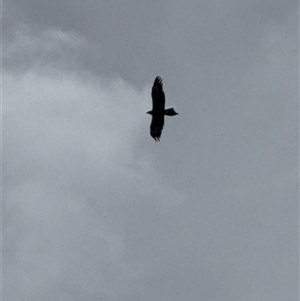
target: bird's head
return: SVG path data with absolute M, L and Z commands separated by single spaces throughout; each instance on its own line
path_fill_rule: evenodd
M 152 110 L 145 113 L 152 115 L 153 114 Z

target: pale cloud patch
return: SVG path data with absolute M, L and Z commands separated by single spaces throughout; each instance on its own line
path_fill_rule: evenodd
M 52 67 L 53 54 L 65 56 L 64 49 L 80 47 L 85 43 L 77 36 L 52 30 L 34 36 L 27 28 L 26 36 L 16 34 L 16 40 L 7 46 L 5 58 L 14 59 L 24 51 L 35 63 L 21 72 L 16 72 L 7 68 L 3 71 L 3 131 L 4 233 L 4 296 L 11 299 L 31 300 L 35 299 L 82 300 L 82 296 L 108 300 L 117 300 L 126 295 L 132 285 L 136 285 L 146 273 L 147 263 L 135 261 L 132 255 L 130 262 L 124 257 L 135 250 L 125 241 L 131 234 L 127 232 L 125 226 L 135 214 L 135 206 L 154 206 L 165 214 L 172 208 L 179 206 L 183 200 L 183 195 L 170 187 L 167 181 L 161 177 L 152 165 L 151 154 L 136 155 L 134 143 L 144 135 L 150 140 L 148 132 L 149 121 L 145 114 L 150 98 L 150 86 L 139 92 L 119 78 L 108 82 L 84 72 L 75 72 L 66 67 L 70 61 L 60 66 L 56 63 Z M 79 55 L 75 51 L 72 59 Z

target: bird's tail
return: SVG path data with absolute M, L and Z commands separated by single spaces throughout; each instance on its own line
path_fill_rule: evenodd
M 173 109 L 175 108 L 170 108 L 165 110 L 165 115 L 170 116 L 174 116 L 179 114 Z

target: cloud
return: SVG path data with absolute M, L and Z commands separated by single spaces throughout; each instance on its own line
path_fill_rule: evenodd
M 252 1 L 245 3 L 233 0 L 223 2 L 193 1 L 143 3 L 114 1 L 103 4 L 89 0 L 82 5 L 77 1 L 50 2 L 13 0 L 7 2 L 4 16 L 3 127 L 3 223 L 4 266 L 3 277 L 4 299 L 15 300 L 183 300 L 296 300 L 298 293 L 298 196 L 299 102 L 298 3 L 294 0 L 279 5 L 279 1 Z M 149 136 L 149 118 L 145 113 L 150 107 L 150 80 L 157 75 L 163 76 L 168 105 L 174 106 L 180 115 L 167 121 L 163 139 L 158 145 Z M 26 19 L 28 26 L 17 26 Z
M 97 49 L 93 48 L 93 43 L 89 43 L 80 35 L 74 32 L 68 32 L 56 29 L 48 29 L 43 30 L 39 28 L 34 28 L 24 24 L 11 28 L 11 34 L 4 37 L 5 41 L 3 48 L 3 55 L 4 67 L 9 66 L 9 71 L 15 71 L 26 72 L 33 69 L 37 72 L 42 72 L 45 67 L 46 74 L 65 71 L 74 72 L 81 69 L 83 73 L 85 62 L 84 57 L 91 56 L 94 60 L 98 60 L 101 56 L 101 47 L 98 45 Z
M 35 35 L 28 28 L 19 30 L 14 40 L 5 50 L 5 59 L 12 60 L 21 56 L 27 56 L 32 65 L 26 65 L 18 70 L 5 67 L 3 74 L 3 131 L 4 233 L 4 295 L 11 299 L 34 300 L 40 299 L 49 300 L 82 300 L 82 296 L 92 299 L 117 300 L 128 293 L 130 286 L 140 281 L 141 275 L 147 274 L 144 263 L 136 261 L 133 257 L 126 259 L 132 247 L 125 242 L 130 234 L 125 229 L 130 222 L 130 211 L 132 218 L 138 218 L 138 208 L 155 208 L 165 214 L 172 208 L 179 206 L 183 199 L 183 195 L 170 187 L 167 181 L 159 176 L 152 163 L 150 153 L 137 154 L 134 147 L 137 140 L 148 134 L 149 121 L 145 113 L 150 99 L 149 86 L 139 92 L 118 78 L 110 82 L 76 70 L 72 65 L 79 55 L 77 49 L 84 51 L 84 43 L 78 35 L 52 30 Z M 70 59 L 64 49 L 70 49 Z

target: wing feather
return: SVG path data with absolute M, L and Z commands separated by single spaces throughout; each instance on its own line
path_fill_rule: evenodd
M 152 94 L 152 102 L 153 106 L 152 110 L 155 112 L 163 112 L 165 108 L 165 95 L 163 89 L 163 81 L 161 77 L 157 76 L 154 81 L 153 88 L 152 86 L 152 91 L 151 96 Z
M 159 141 L 161 136 L 164 125 L 164 115 L 153 115 L 152 117 L 152 121 L 150 127 L 150 135 L 156 140 L 154 141 Z

